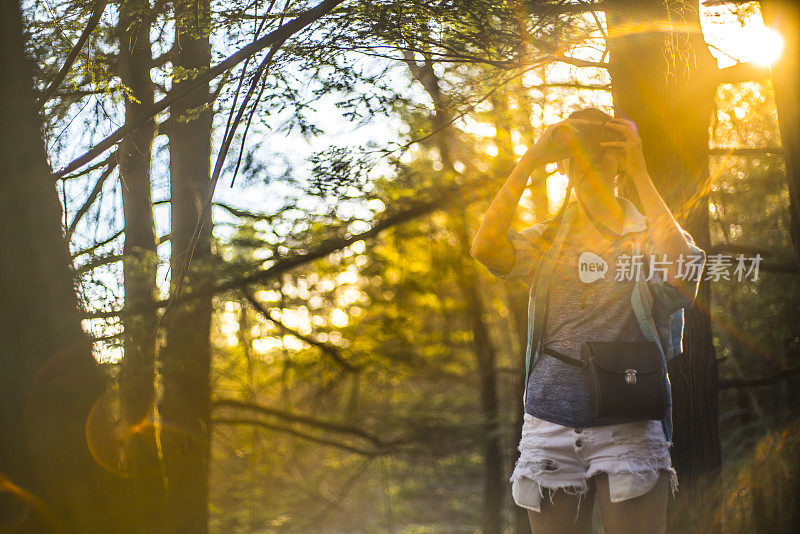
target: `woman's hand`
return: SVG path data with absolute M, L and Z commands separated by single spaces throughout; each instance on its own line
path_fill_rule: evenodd
M 646 163 L 644 158 L 642 146 L 642 141 L 636 129 L 635 123 L 626 119 L 616 117 L 606 122 L 605 126 L 613 129 L 621 134 L 625 140 L 617 141 L 606 141 L 599 144 L 606 149 L 616 149 L 611 152 L 618 156 L 620 162 L 619 166 L 619 170 L 623 171 L 629 176 L 634 179 L 647 175 Z
M 581 124 L 590 124 L 596 122 L 587 119 L 571 118 L 570 118 L 548 125 L 538 140 L 529 150 L 537 152 L 544 161 L 548 163 L 568 159 L 571 155 L 573 150 L 577 150 L 577 143 L 578 139 L 577 130 Z

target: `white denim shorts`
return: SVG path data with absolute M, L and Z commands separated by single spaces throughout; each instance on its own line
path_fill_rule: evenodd
M 571 494 L 584 495 L 588 490 L 591 477 L 601 472 L 608 473 L 611 502 L 618 502 L 643 495 L 654 487 L 662 470 L 669 471 L 672 494 L 677 491 L 677 475 L 671 464 L 669 449 L 660 421 L 652 420 L 586 428 L 570 428 L 525 414 L 519 447 L 520 455 L 511 477 L 513 498 L 518 506 L 540 512 L 544 488 L 552 490 L 561 489 Z

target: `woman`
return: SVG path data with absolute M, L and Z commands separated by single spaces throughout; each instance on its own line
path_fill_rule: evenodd
M 682 278 L 677 258 L 693 256 L 705 263 L 705 254 L 675 220 L 648 177 L 640 139 L 632 122 L 611 116 L 593 107 L 573 112 L 568 119 L 547 128 L 538 142 L 525 153 L 491 204 L 473 242 L 471 254 L 495 275 L 506 280 L 521 280 L 530 286 L 541 257 L 552 243 L 552 230 L 562 224 L 569 224 L 544 295 L 535 294 L 535 301 L 543 306 L 542 346 L 579 360 L 579 346 L 585 341 L 645 341 L 631 306 L 631 291 L 638 278 L 612 275 L 616 259 L 634 250 L 651 252 L 664 261 L 647 283 L 654 297 L 654 312 L 660 319 L 659 336 L 664 336 L 668 359 L 680 351 L 681 339 L 672 342 L 674 314 L 693 304 L 699 281 Z M 511 478 L 514 501 L 528 510 L 533 533 L 590 532 L 594 498 L 598 499 L 605 533 L 665 532 L 668 493 L 677 489 L 677 477 L 670 460 L 671 418 L 664 427 L 660 421 L 600 421 L 593 418 L 581 369 L 539 351 L 529 340 L 528 354 L 535 352 L 524 395 L 525 410 L 519 458 Z M 558 216 L 518 233 L 509 226 L 532 170 L 555 160 L 561 173 L 569 171 L 570 187 Z M 641 215 L 629 200 L 615 195 L 616 177 L 625 175 L 635 186 L 645 213 Z M 603 132 L 614 132 L 616 139 L 589 146 L 578 130 L 604 123 Z M 598 268 L 591 277 L 579 270 L 587 258 Z M 574 188 L 578 200 L 568 204 L 570 189 Z

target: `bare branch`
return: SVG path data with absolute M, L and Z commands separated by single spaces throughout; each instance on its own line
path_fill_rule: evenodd
M 83 255 L 88 254 L 93 252 L 99 248 L 108 244 L 115 240 L 119 237 L 123 235 L 124 230 L 120 230 L 115 233 L 109 237 L 85 249 L 76 252 L 72 254 L 72 260 Z
M 96 0 L 92 13 L 79 39 L 70 52 L 64 64 L 56 77 L 43 93 L 37 105 L 37 110 L 42 108 L 46 102 L 50 99 L 66 77 L 75 61 L 92 32 L 96 27 L 109 0 Z
M 785 152 L 782 147 L 743 148 L 731 148 L 720 147 L 716 148 L 712 148 L 708 150 L 709 155 L 716 156 L 728 156 L 732 155 L 737 156 L 746 156 L 753 157 L 775 155 L 781 155 Z
M 221 75 L 249 57 L 278 42 L 284 41 L 298 31 L 327 14 L 345 0 L 323 0 L 320 4 L 302 13 L 292 20 L 276 29 L 265 36 L 245 46 L 238 51 L 219 63 L 182 84 L 180 91 L 173 92 L 157 102 L 151 107 L 149 112 L 137 121 L 127 123 L 107 137 L 62 169 L 54 173 L 55 177 L 60 177 L 85 165 L 120 141 L 124 137 L 152 120 L 155 116 L 169 108 L 173 104 L 203 86 L 211 80 Z M 215 95 L 209 95 L 210 100 Z
M 204 199 L 200 215 L 187 248 L 189 252 L 185 256 L 175 289 L 171 291 L 163 313 L 159 317 L 155 327 L 156 331 L 165 319 L 170 308 L 172 301 L 180 297 L 186 275 L 203 227 L 212 209 L 215 190 L 233 137 L 245 111 L 248 101 L 255 91 L 259 81 L 267 72 L 272 63 L 273 56 L 289 36 L 288 35 L 273 44 L 268 53 L 259 66 L 253 77 L 251 85 L 232 123 L 229 118 L 227 137 L 223 139 L 222 144 L 217 156 L 214 168 Z
M 69 241 L 81 219 L 90 208 L 99 195 L 106 180 L 111 174 L 116 167 L 118 163 L 116 159 L 113 159 L 98 179 L 88 198 L 77 212 L 65 234 L 66 236 L 66 240 Z
M 276 216 L 273 214 L 257 213 L 231 206 L 231 205 L 220 202 L 215 202 L 214 206 L 224 209 L 236 217 L 253 219 L 258 220 L 271 220 Z
M 356 427 L 333 422 L 268 407 L 253 403 L 227 398 L 222 398 L 212 401 L 212 409 L 223 408 L 234 408 L 243 409 L 263 415 L 277 418 L 290 423 L 302 424 L 310 427 L 335 433 L 349 435 L 366 440 L 376 446 L 381 448 L 398 445 L 409 440 L 395 440 L 387 441 L 363 429 Z
M 541 16 L 552 15 L 565 15 L 580 14 L 592 11 L 605 11 L 609 7 L 607 2 L 602 1 L 596 2 L 590 2 L 562 3 L 555 5 L 548 5 L 536 0 L 529 0 L 527 4 L 532 13 L 535 13 Z
M 711 245 L 706 251 L 709 255 L 726 253 L 733 254 L 759 254 L 764 257 L 771 257 L 773 253 L 766 249 L 754 246 L 742 244 L 728 244 L 722 243 L 720 244 Z
M 759 269 L 763 271 L 784 273 L 791 274 L 800 272 L 800 268 L 796 262 L 762 262 Z
M 716 73 L 715 80 L 717 85 L 730 83 L 731 84 L 752 81 L 762 81 L 768 79 L 770 74 L 769 67 L 747 62 L 742 62 L 725 68 L 719 69 Z
M 770 251 L 762 248 L 741 244 L 723 244 L 712 245 L 707 251 L 708 254 L 743 254 L 752 255 L 759 254 L 763 257 L 767 258 L 773 255 Z M 798 273 L 798 264 L 792 260 L 785 262 L 761 262 L 759 265 L 759 270 L 768 272 L 791 273 Z
M 785 369 L 771 375 L 759 378 L 739 379 L 725 379 L 719 380 L 718 386 L 720 389 L 735 388 L 742 388 L 769 385 L 792 376 L 800 370 L 800 363 L 790 368 Z
M 117 156 L 117 152 L 113 151 L 107 158 L 102 161 L 88 167 L 77 173 L 67 176 L 62 176 L 57 179 L 63 180 L 67 180 L 83 176 L 116 160 Z
M 374 238 L 383 230 L 409 221 L 437 210 L 442 209 L 455 202 L 468 202 L 471 195 L 485 187 L 488 178 L 481 176 L 465 183 L 452 186 L 436 193 L 420 192 L 417 198 L 431 198 L 431 200 L 416 202 L 405 210 L 386 216 L 381 220 L 375 222 L 371 228 L 363 232 L 340 238 L 334 238 L 323 241 L 316 247 L 304 253 L 280 259 L 267 269 L 194 292 L 190 295 L 182 295 L 173 302 L 180 303 L 197 298 L 203 298 L 229 290 L 236 289 L 275 278 L 282 273 L 326 256 L 358 241 Z M 112 310 L 87 313 L 83 318 L 107 318 L 119 316 L 123 310 Z M 152 308 L 147 309 L 132 309 L 129 313 L 150 312 Z M 154 304 L 158 308 L 164 307 L 167 301 L 163 300 Z
M 168 62 L 173 61 L 175 54 L 175 48 L 170 48 L 169 50 L 163 53 L 157 57 L 152 59 L 150 66 L 151 68 L 155 68 L 162 67 Z
M 106 255 L 98 256 L 93 258 L 84 264 L 74 268 L 73 272 L 78 275 L 83 274 L 104 265 L 115 263 L 123 260 L 125 255 L 119 254 L 108 254 Z
M 338 364 L 351 372 L 359 370 L 363 366 L 357 366 L 350 363 L 341 356 L 341 352 L 339 348 L 330 344 L 321 342 L 315 339 L 287 326 L 277 319 L 259 302 L 255 298 L 249 290 L 243 289 L 242 291 L 245 297 L 256 310 L 268 320 L 280 326 L 286 331 L 305 342 L 320 349 Z
M 543 90 L 553 88 L 567 88 L 583 90 L 594 90 L 611 91 L 611 84 L 583 84 L 575 82 L 552 82 L 550 83 L 546 83 L 523 87 L 518 89 L 512 89 L 507 91 L 510 93 L 523 92 L 527 92 L 531 90 Z
M 248 425 L 257 426 L 289 434 L 310 441 L 339 448 L 353 453 L 368 456 L 376 456 L 391 453 L 392 449 L 369 449 L 351 445 L 330 439 L 314 435 L 297 430 L 289 426 L 276 424 L 253 418 L 236 418 L 214 417 L 211 424 L 244 425 Z

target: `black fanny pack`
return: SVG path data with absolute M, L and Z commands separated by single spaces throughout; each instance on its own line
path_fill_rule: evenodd
M 666 393 L 662 375 L 662 361 L 659 349 L 655 342 L 644 341 L 642 342 L 586 342 L 581 345 L 580 360 L 575 359 L 549 348 L 545 348 L 542 352 L 583 370 L 589 395 L 593 416 L 599 421 L 605 420 L 617 422 L 663 419 L 666 412 Z

